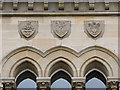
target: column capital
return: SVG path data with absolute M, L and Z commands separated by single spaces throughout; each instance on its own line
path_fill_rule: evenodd
M 108 77 L 107 83 L 107 87 L 112 89 L 116 89 L 119 88 L 120 80 L 120 78 L 118 77 Z
M 83 82 L 73 82 L 72 85 L 73 89 L 78 90 L 76 89 L 80 89 L 84 90 L 85 86 L 85 83 Z
M 3 84 L 3 88 L 5 88 L 7 90 L 12 89 L 10 88 L 15 89 L 16 87 L 15 81 L 14 77 L 2 77 L 1 81 L 2 79 L 1 83 Z
M 0 81 L 0 90 L 3 90 L 3 85 Z
M 38 90 L 40 89 L 40 90 L 44 89 L 43 90 L 49 89 L 47 88 L 50 88 L 50 77 L 37 77 L 37 86 Z
M 107 87 L 112 89 L 116 89 L 119 88 L 119 81 L 111 81 L 107 83 Z
M 85 77 L 72 77 L 72 85 L 73 89 L 78 90 L 84 90 L 85 86 Z
M 16 87 L 15 82 L 3 82 L 3 85 L 6 90 L 9 89 L 7 90 L 11 89 L 15 89 Z

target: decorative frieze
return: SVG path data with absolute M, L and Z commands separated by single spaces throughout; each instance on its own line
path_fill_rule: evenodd
M 29 40 L 35 37 L 35 36 L 38 32 L 38 21 L 19 21 L 19 23 L 18 27 L 19 33 L 21 37 L 27 40 Z
M 90 37 L 94 39 L 96 39 L 100 37 L 102 37 L 102 36 L 104 32 L 104 21 L 94 20 L 90 21 L 85 21 L 84 25 L 85 33 Z
M 88 0 L 83 1 L 83 0 L 76 1 L 78 0 L 67 1 L 67 2 L 63 0 L 62 2 L 60 1 L 55 1 L 47 2 L 42 0 L 41 2 L 41 0 L 35 1 L 31 0 L 33 1 L 26 1 L 22 2 L 24 1 L 21 2 L 18 0 L 19 1 L 15 0 L 10 2 L 8 0 L 7 3 L 13 3 L 8 9 L 12 9 L 11 11 L 13 12 L 15 10 L 22 11 L 20 12 L 24 11 L 29 12 L 29 10 L 34 11 L 32 12 L 37 11 L 54 11 L 59 10 L 57 11 L 61 10 L 65 12 L 66 11 L 70 11 L 72 12 L 77 10 L 80 11 L 88 12 L 90 11 L 91 13 L 91 10 L 94 12 L 98 11 L 103 12 L 107 11 L 108 13 L 108 9 L 110 11 L 118 12 L 118 8 L 120 4 L 119 5 L 119 0 L 117 1 L 111 0 L 107 0 L 107 2 L 103 0 L 104 1 L 97 1 L 93 0 L 92 2 Z M 6 3 L 3 3 L 7 1 L 4 0 L 0 2 L 0 9 L 5 10 L 7 9 L 5 8 L 4 9 L 4 4 Z M 33 3 L 43 3 L 42 7 L 38 5 L 37 6 Z M 43 10 L 35 10 L 36 8 L 40 8 L 38 7 L 45 9 Z M 50 4 L 52 5 L 49 5 Z
M 62 39 L 69 36 L 71 31 L 71 21 L 61 20 L 56 20 L 51 22 L 52 33 L 54 36 L 55 37 Z

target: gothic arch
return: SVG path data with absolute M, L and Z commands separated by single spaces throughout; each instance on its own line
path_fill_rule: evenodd
M 22 46 L 24 47 L 20 47 L 16 49 L 11 52 L 6 56 L 3 58 L 3 62 L 6 62 L 9 58 L 18 53 L 24 51 L 30 51 L 35 53 L 43 57 L 45 57 L 50 54 L 56 51 L 62 50 L 70 53 L 77 57 L 79 57 L 86 53 L 91 51 L 94 50 L 100 51 L 105 53 L 109 55 L 115 59 L 118 64 L 118 59 L 117 55 L 116 55 L 111 51 L 103 47 L 99 46 L 92 46 L 85 48 L 79 52 L 75 51 L 77 50 L 71 49 L 71 47 L 61 46 L 56 46 L 49 49 L 44 52 L 37 48 L 38 47 L 28 46 Z
M 104 72 L 103 74 L 100 70 L 94 69 L 90 71 L 85 75 L 86 77 L 86 84 L 90 79 L 95 78 L 96 78 L 100 80 L 106 85 L 107 83 L 107 78 L 104 74 Z
M 43 57 L 45 57 L 50 54 L 57 51 L 61 50 L 71 53 L 76 56 L 79 54 L 74 50 L 68 47 L 62 46 L 56 46 L 49 49 L 44 52 L 37 48 L 38 47 L 28 46 L 22 46 L 24 47 L 20 47 L 12 51 L 7 55 L 4 57 L 2 61 L 5 63 L 5 61 L 6 63 L 8 59 L 18 53 L 24 51 L 30 51 L 35 53 Z
M 16 76 L 16 74 L 15 76 L 13 72 L 15 72 L 15 70 L 20 64 L 24 62 L 28 62 L 32 64 L 31 67 L 33 65 L 36 69 L 38 71 L 34 71 L 39 75 L 37 76 L 42 76 L 43 74 L 42 69 L 39 63 L 38 62 L 39 58 L 40 60 L 40 55 L 36 54 L 36 53 L 25 49 L 24 51 L 24 49 L 21 51 L 17 50 L 19 51 L 15 50 L 15 53 L 14 51 L 7 56 L 3 61 L 2 63 L 4 63 L 2 65 L 3 69 L 2 67 L 3 73 L 4 75 L 4 72 L 8 71 L 7 72 L 9 73 L 6 73 L 7 78 L 9 75 L 9 77 L 13 77 Z M 6 67 L 8 67 L 9 66 L 8 70 Z
M 113 76 L 113 71 L 110 65 L 104 60 L 100 58 L 95 56 L 96 57 L 92 57 L 85 61 L 81 67 L 80 70 L 80 76 L 84 76 L 83 77 L 90 71 L 94 69 L 98 69 L 99 70 L 103 73 L 105 73 L 103 74 L 107 77 L 108 76 Z M 94 67 L 94 65 L 95 65 L 95 66 Z
M 24 70 L 18 74 L 15 80 L 16 84 L 16 86 L 18 86 L 20 82 L 24 80 L 25 79 L 29 78 L 36 82 L 36 79 L 37 75 L 32 71 L 28 69 Z
M 42 70 L 40 74 L 39 72 L 40 68 L 39 64 L 34 61 L 33 59 L 26 57 L 25 58 L 21 58 L 23 59 L 17 61 L 12 67 L 9 75 L 11 77 L 15 77 L 21 72 L 27 69 L 28 69 L 34 72 L 35 75 L 40 76 L 42 75 L 40 75 L 42 72 Z M 23 67 L 21 71 L 19 68 L 19 67 Z M 30 67 L 25 67 L 28 66 Z M 26 66 L 26 64 L 27 64 L 27 65 Z M 15 73 L 16 73 L 16 74 L 15 75 Z
M 70 75 L 68 71 L 67 73 L 67 71 L 63 69 L 60 69 L 56 71 L 50 76 L 51 78 L 51 85 L 58 79 L 62 78 L 66 80 L 71 84 L 72 83 L 71 80 L 72 82 L 72 78 L 71 73 Z
M 73 63 L 66 59 L 62 57 L 58 57 L 60 58 L 57 58 L 49 63 L 46 68 L 45 70 L 45 74 L 43 74 L 47 77 L 50 77 L 53 73 L 60 69 L 62 69 L 68 72 L 70 72 L 68 73 L 72 76 L 76 76 L 77 75 L 77 71 L 75 65 Z M 60 64 L 64 65 L 64 67 L 61 67 Z M 49 70 L 49 74 L 48 72 Z M 54 67 L 55 67 L 55 68 L 54 69 Z
M 79 52 L 79 55 L 80 57 L 85 54 L 95 50 L 95 51 L 99 51 L 110 56 L 111 57 L 120 65 L 118 60 L 119 60 L 117 56 L 118 55 L 116 55 L 111 51 L 110 50 L 100 46 L 95 46 L 97 45 L 93 46 L 90 46 L 86 48 L 85 48 Z

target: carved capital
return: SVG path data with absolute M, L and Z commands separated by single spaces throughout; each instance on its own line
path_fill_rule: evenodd
M 50 85 L 50 84 L 51 83 L 47 82 L 41 81 L 43 82 L 38 82 L 37 85 L 38 90 L 44 90 L 49 89 Z
M 111 89 L 115 89 L 119 88 L 119 82 L 117 81 L 111 81 L 107 83 L 107 87 Z
M 85 83 L 83 82 L 73 82 L 73 86 L 72 84 L 74 90 L 84 90 L 85 86 Z
M 10 89 L 14 90 L 16 87 L 14 82 L 3 82 L 3 88 L 4 86 L 5 90 L 9 90 Z
M 3 90 L 3 85 L 4 84 L 0 83 L 0 90 Z

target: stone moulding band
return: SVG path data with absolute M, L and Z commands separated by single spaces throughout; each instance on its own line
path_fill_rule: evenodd
M 53 12 L 55 13 L 51 12 L 31 12 L 33 13 L 29 12 L 24 13 L 26 12 L 3 12 L 1 13 L 0 14 L 0 15 L 5 16 L 105 16 L 103 15 L 107 16 L 111 16 L 111 15 L 115 16 L 120 15 L 120 12 L 62 12 L 64 13 L 58 12 Z

